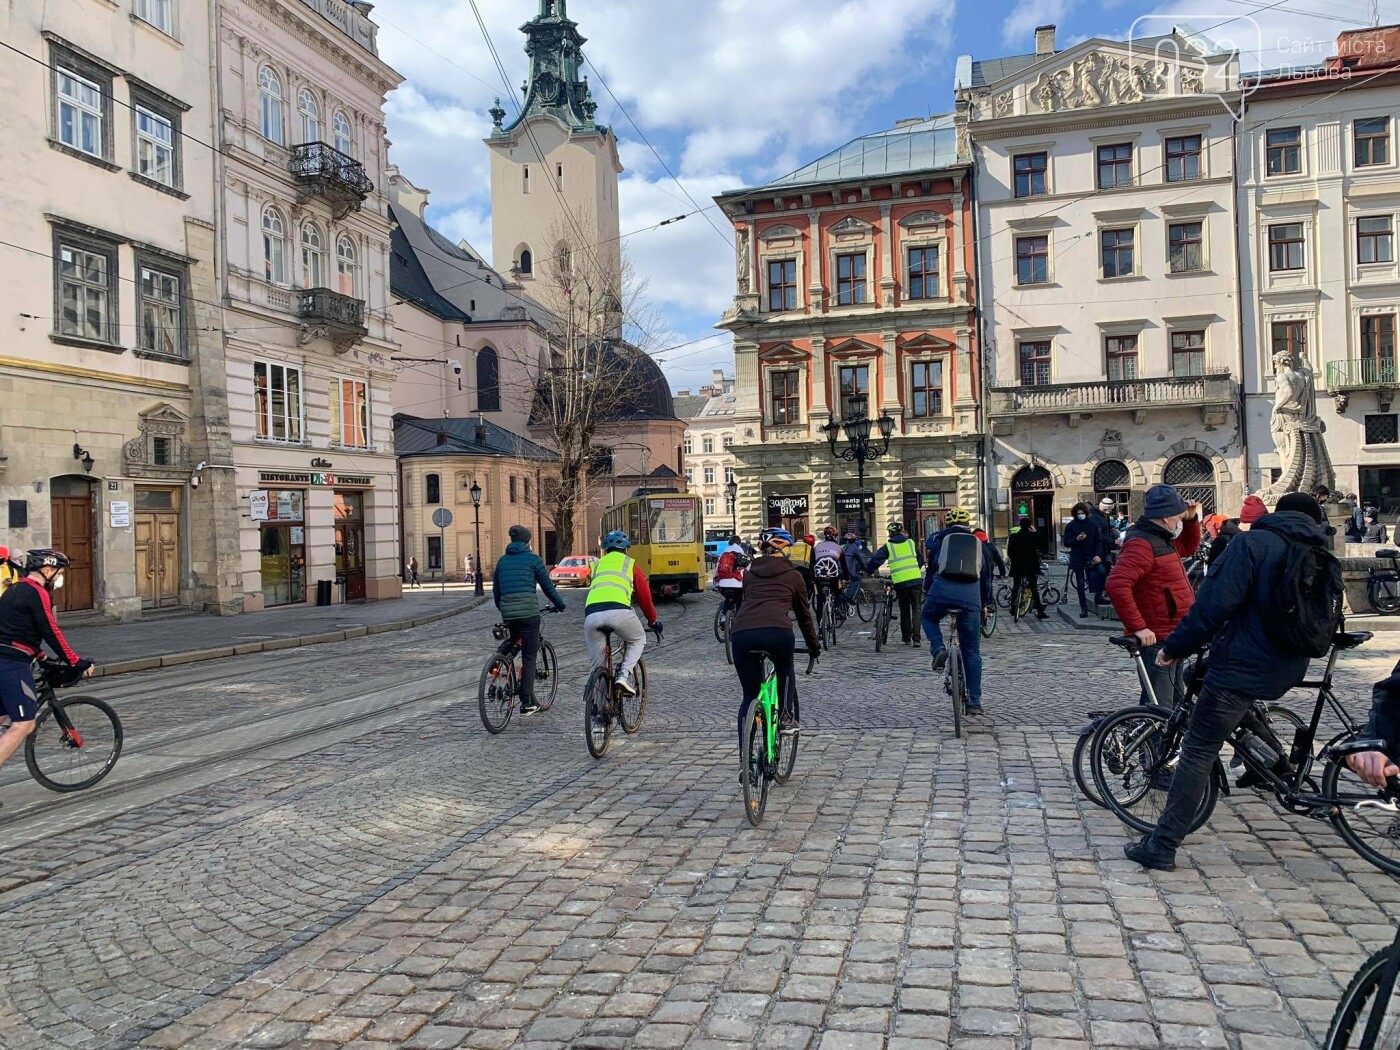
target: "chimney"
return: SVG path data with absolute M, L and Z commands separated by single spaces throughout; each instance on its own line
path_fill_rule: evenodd
M 440 446 L 448 443 L 449 437 L 445 431 L 439 430 L 436 435 L 436 444 Z
M 1049 56 L 1056 53 L 1055 42 L 1055 36 L 1056 26 L 1052 24 L 1036 27 L 1035 32 L 1035 53 L 1037 58 Z

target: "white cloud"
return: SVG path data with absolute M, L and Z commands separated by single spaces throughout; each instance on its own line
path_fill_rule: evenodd
M 1020 0 L 1002 24 L 1002 40 L 1005 45 L 1017 53 L 1028 53 L 1034 50 L 1034 29 L 1043 25 L 1056 25 L 1063 22 L 1075 5 L 1073 0 Z

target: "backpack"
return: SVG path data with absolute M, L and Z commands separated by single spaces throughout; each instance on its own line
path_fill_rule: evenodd
M 950 582 L 963 583 L 977 582 L 981 579 L 982 559 L 982 543 L 972 532 L 949 532 L 942 539 L 936 571 L 938 576 Z
M 1341 621 L 1344 590 L 1340 562 L 1331 552 L 1317 546 L 1299 542 L 1278 530 L 1257 523 L 1254 527 L 1271 532 L 1285 541 L 1285 555 L 1274 585 L 1275 614 L 1262 617 L 1266 636 L 1279 651 L 1317 658 L 1327 655 Z

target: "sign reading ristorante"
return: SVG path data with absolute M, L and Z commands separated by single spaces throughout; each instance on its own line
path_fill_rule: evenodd
M 295 484 L 325 486 L 345 485 L 350 486 L 372 486 L 373 480 L 367 475 L 334 474 L 319 472 L 298 472 L 260 471 L 259 476 L 260 484 Z

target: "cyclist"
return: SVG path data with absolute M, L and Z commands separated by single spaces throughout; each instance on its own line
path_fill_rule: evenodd
M 12 556 L 10 549 L 0 545 L 0 595 L 3 595 L 10 585 L 22 576 L 22 564 L 11 560 Z
M 760 556 L 751 564 L 744 581 L 744 601 L 731 626 L 730 636 L 735 668 L 742 686 L 744 705 L 756 698 L 762 685 L 760 661 L 748 657 L 758 651 L 765 652 L 772 658 L 784 699 L 789 694 L 786 685 L 792 679 L 795 642 L 789 612 L 794 613 L 808 650 L 814 655 L 820 653 L 820 644 L 811 614 L 806 583 L 785 554 L 794 541 L 786 529 L 774 528 L 761 531 L 759 539 Z M 781 733 L 794 735 L 800 728 L 792 712 L 780 711 Z M 737 717 L 741 748 L 743 728 L 741 704 Z
M 862 542 L 854 530 L 848 529 L 844 537 L 843 555 L 845 575 L 850 581 L 843 595 L 843 599 L 849 604 L 855 601 L 863 576 L 867 574 L 869 560 Z
M 550 580 L 544 561 L 530 549 L 531 530 L 519 524 L 510 526 L 508 533 L 510 541 L 503 556 L 494 566 L 492 590 L 494 602 L 510 634 L 496 650 L 509 658 L 519 647 L 522 654 L 521 680 L 519 684 L 521 717 L 533 715 L 539 710 L 533 695 L 541 625 L 536 587 L 542 588 L 555 609 L 562 613 L 567 607 Z
M 726 548 L 719 557 L 716 568 L 716 586 L 719 592 L 724 598 L 726 611 L 739 609 L 742 602 L 742 589 L 744 572 L 751 560 L 738 535 L 731 535 Z
M 973 533 L 984 545 L 983 552 L 991 557 L 998 577 L 1004 579 L 1007 574 L 1007 564 L 995 545 L 991 543 L 989 536 L 985 529 L 978 527 L 973 529 Z
M 584 633 L 592 669 L 603 665 L 607 642 L 602 629 L 609 628 L 623 641 L 624 647 L 616 666 L 615 686 L 628 696 L 636 696 L 636 691 L 629 679 L 645 648 L 645 633 L 632 610 L 634 600 L 639 604 L 651 630 L 661 637 L 662 627 L 658 620 L 647 577 L 626 553 L 630 546 L 630 540 L 625 532 L 616 529 L 606 535 L 603 542 L 603 554 L 595 567 L 585 603 Z
M 1039 591 L 1038 577 L 1041 570 L 1041 550 L 1035 527 L 1027 516 L 1019 518 L 1018 528 L 1012 530 L 1007 542 L 1007 557 L 1010 564 L 1013 581 L 1011 599 L 1012 610 L 1016 610 L 1023 587 L 1029 587 L 1032 603 L 1039 619 L 1048 619 Z
M 917 645 L 919 641 L 919 621 L 917 612 L 922 594 L 922 579 L 923 555 L 918 545 L 905 534 L 903 523 L 893 520 L 887 527 L 888 540 L 871 559 L 867 571 L 873 575 L 887 560 L 890 566 L 890 578 L 899 606 L 901 637 L 903 645 Z
M 31 664 L 41 653 L 41 646 L 45 644 L 67 663 L 73 677 L 92 675 L 92 661 L 78 657 L 59 629 L 52 602 L 52 592 L 63 587 L 63 572 L 69 565 L 69 559 L 61 552 L 49 548 L 28 551 L 24 560 L 25 575 L 14 582 L 0 598 L 0 705 L 10 724 L 0 736 L 0 766 L 4 763 L 33 731 L 38 700 Z
M 988 545 L 976 537 L 969 525 L 972 516 L 965 507 L 953 507 L 946 513 L 944 528 L 928 539 L 928 577 L 922 613 L 922 625 L 929 642 L 933 671 L 940 672 L 946 667 L 948 656 L 939 625 L 944 614 L 954 613 L 966 675 L 968 713 L 981 713 L 982 661 L 980 650 L 982 612 L 992 604 L 992 559 L 986 556 Z
M 828 609 L 834 610 L 835 603 L 839 600 L 842 592 L 841 583 L 846 578 L 844 553 L 841 545 L 837 542 L 838 532 L 833 526 L 828 526 L 823 529 L 822 538 L 813 548 L 812 572 L 815 586 L 828 593 Z M 817 597 L 814 591 L 813 598 Z

